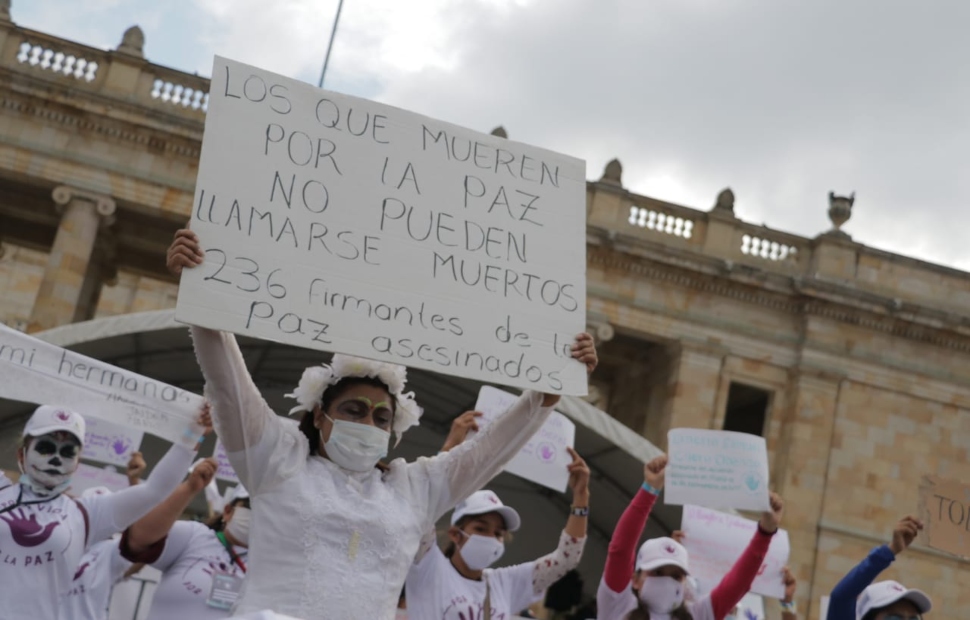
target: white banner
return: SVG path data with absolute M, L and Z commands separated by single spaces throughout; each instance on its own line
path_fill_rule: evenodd
M 214 63 L 191 227 L 206 253 L 204 266 L 183 272 L 175 317 L 180 321 L 319 350 L 340 352 L 495 383 L 554 393 L 586 395 L 587 379 L 583 365 L 571 359 L 569 348 L 585 326 L 586 163 L 552 152 L 473 131 L 374 102 L 317 89 L 304 83 L 216 56 Z
M 50 344 L 4 326 L 0 326 L 0 397 L 33 403 L 67 407 L 87 418 L 94 418 L 157 436 L 192 448 L 201 436 L 202 428 L 195 422 L 204 399 L 197 395 Z
M 549 418 L 506 467 L 505 471 L 560 492 L 566 491 L 569 477 L 567 466 L 573 461 L 565 447 L 574 447 L 576 425 L 560 412 L 554 412 Z M 500 415 L 508 410 L 517 400 L 519 396 L 488 386 L 482 386 L 475 409 L 483 414 L 479 421 L 479 429 L 483 430 Z
M 684 544 L 688 551 L 690 559 L 691 574 L 697 578 L 703 593 L 709 593 L 729 571 L 748 545 L 758 526 L 756 522 L 742 517 L 692 505 L 684 506 L 681 528 L 685 535 Z M 751 592 L 780 600 L 784 597 L 783 569 L 787 565 L 790 553 L 790 542 L 786 530 L 779 530 L 772 539 L 768 553 L 751 588 Z
M 126 467 L 132 453 L 138 451 L 143 439 L 143 432 L 86 415 L 85 435 L 82 455 L 84 459 Z
M 668 432 L 668 458 L 664 495 L 666 504 L 682 505 L 693 504 L 716 508 L 729 508 L 745 510 L 764 511 L 770 509 L 768 485 L 769 481 L 766 443 L 764 438 L 744 433 L 698 429 L 680 428 Z

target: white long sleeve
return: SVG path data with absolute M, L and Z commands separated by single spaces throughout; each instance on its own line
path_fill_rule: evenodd
M 532 582 L 533 592 L 536 596 L 540 595 L 554 583 L 560 579 L 568 572 L 579 565 L 587 538 L 576 538 L 563 531 L 560 537 L 558 546 L 553 552 L 541 557 L 534 562 Z
M 77 500 L 84 508 L 88 516 L 88 527 L 87 546 L 103 540 L 127 528 L 150 511 L 172 493 L 184 477 L 196 453 L 183 446 L 174 444 L 157 464 L 146 482 L 111 494 L 94 496 Z

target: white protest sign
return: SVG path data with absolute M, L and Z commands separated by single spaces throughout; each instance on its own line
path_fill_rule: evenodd
M 506 467 L 505 471 L 560 492 L 564 492 L 567 488 L 569 476 L 567 466 L 573 461 L 565 447 L 574 447 L 576 425 L 561 413 L 553 412 L 549 418 Z M 483 414 L 478 423 L 480 430 L 484 429 L 499 416 L 507 411 L 518 400 L 517 396 L 490 386 L 482 386 L 475 409 Z
M 76 497 L 81 495 L 87 489 L 98 487 L 105 487 L 114 492 L 128 487 L 129 483 L 125 474 L 119 472 L 112 466 L 102 468 L 80 463 L 71 480 L 69 493 Z
M 678 505 L 694 504 L 712 507 L 762 511 L 770 509 L 768 485 L 769 480 L 766 444 L 764 438 L 748 434 L 726 431 L 681 428 L 668 431 L 668 460 L 664 494 L 666 503 Z
M 822 596 L 820 602 L 820 615 L 818 616 L 820 620 L 826 620 L 828 616 L 828 610 L 830 602 L 830 596 Z
M 683 543 L 689 553 L 691 573 L 698 581 L 703 594 L 709 593 L 729 571 L 745 550 L 758 527 L 756 522 L 742 517 L 692 505 L 685 505 L 683 511 L 681 530 L 686 534 Z M 766 557 L 750 590 L 754 593 L 778 599 L 784 598 L 783 568 L 787 565 L 790 552 L 790 542 L 786 530 L 779 530 L 773 537 Z
M 86 418 L 94 418 L 158 436 L 193 448 L 204 430 L 196 421 L 203 399 L 199 396 L 148 378 L 72 352 L 0 325 L 0 397 L 34 403 L 70 408 Z
M 490 382 L 553 393 L 586 394 L 587 378 L 584 366 L 571 358 L 569 348 L 585 327 L 586 163 L 538 148 L 479 133 L 374 102 L 317 89 L 307 84 L 216 56 L 213 71 L 191 224 L 206 254 L 203 266 L 183 272 L 175 315 L 179 321 L 319 350 L 340 352 Z
M 217 461 L 218 467 L 215 478 L 236 484 L 240 483 L 238 477 L 229 460 L 222 442 L 217 440 L 213 457 Z
M 85 436 L 82 457 L 86 459 L 121 466 L 126 466 L 133 452 L 138 451 L 145 433 L 89 416 L 85 420 Z
M 737 612 L 733 617 L 739 620 L 766 620 L 763 597 L 748 592 L 737 605 Z

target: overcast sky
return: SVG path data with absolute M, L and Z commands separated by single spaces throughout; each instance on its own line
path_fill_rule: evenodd
M 635 192 L 707 210 L 721 189 L 729 185 L 737 195 L 736 213 L 745 220 L 811 237 L 828 230 L 827 192 L 858 193 L 853 216 L 845 229 L 861 243 L 969 270 L 970 166 L 970 0 L 346 0 L 327 80 L 327 88 L 370 98 L 483 131 L 504 124 L 512 138 L 586 159 L 588 179 L 598 179 L 607 161 L 618 156 L 624 167 L 624 185 Z M 154 62 L 209 76 L 215 53 L 316 84 L 337 4 L 332 0 L 13 0 L 12 15 L 17 24 L 102 48 L 116 47 L 126 27 L 138 23 L 146 33 L 146 57 Z

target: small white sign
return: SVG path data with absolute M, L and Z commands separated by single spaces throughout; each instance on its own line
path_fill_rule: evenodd
M 215 478 L 235 484 L 239 484 L 239 479 L 229 460 L 222 442 L 217 440 L 213 457 L 216 461 L 218 465 L 217 472 Z
M 92 417 L 86 417 L 86 422 L 84 446 L 81 454 L 82 458 L 118 466 L 126 467 L 131 457 L 131 453 L 138 451 L 143 439 L 143 432 Z
M 664 494 L 666 504 L 683 505 L 691 504 L 717 508 L 728 508 L 757 511 L 766 511 L 770 509 L 768 484 L 769 476 L 766 443 L 764 438 L 744 433 L 698 429 L 678 428 L 668 432 L 668 458 Z
M 306 83 L 216 56 L 214 63 L 191 222 L 205 252 L 205 264 L 182 273 L 176 313 L 178 321 L 308 348 L 344 353 L 478 380 L 552 393 L 587 394 L 585 366 L 570 357 L 570 347 L 586 323 L 586 171 L 582 160 L 470 130 L 385 105 L 318 89 Z
M 827 620 L 828 616 L 828 612 L 830 601 L 830 596 L 822 596 L 820 602 L 820 611 L 819 620 Z
M 683 510 L 682 529 L 685 535 L 684 544 L 689 554 L 692 574 L 698 581 L 702 592 L 709 593 L 729 571 L 745 550 L 758 527 L 757 522 L 738 516 L 688 504 Z M 784 598 L 783 568 L 787 565 L 790 553 L 790 542 L 786 530 L 779 530 L 773 537 L 766 557 L 751 588 L 752 593 L 778 599 Z
M 71 480 L 69 493 L 77 498 L 87 489 L 98 487 L 105 487 L 113 492 L 122 490 L 129 486 L 127 476 L 111 466 L 102 468 L 80 463 Z
M 550 417 L 506 467 L 505 471 L 560 492 L 566 491 L 569 477 L 567 466 L 573 461 L 566 448 L 574 446 L 576 428 L 574 423 L 561 413 L 554 411 Z M 479 420 L 479 427 L 482 431 L 499 416 L 507 411 L 518 400 L 517 396 L 490 386 L 482 386 L 475 409 L 484 414 Z
M 140 432 L 145 432 L 188 447 L 194 448 L 204 429 L 196 422 L 204 399 L 199 396 L 166 384 L 56 346 L 0 325 L 0 397 L 32 403 L 66 407 L 79 413 L 86 419 L 95 418 Z

